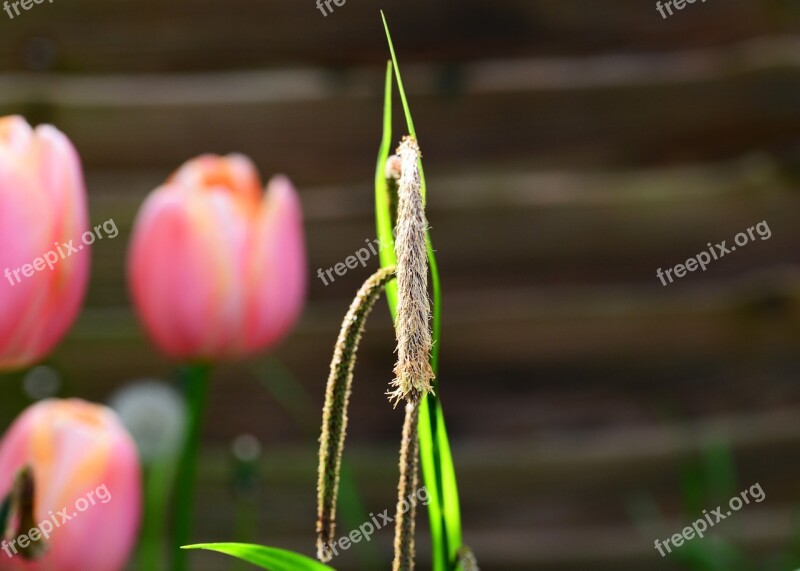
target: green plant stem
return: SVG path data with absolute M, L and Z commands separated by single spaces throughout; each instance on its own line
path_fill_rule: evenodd
M 258 527 L 258 505 L 254 497 L 240 497 L 236 498 L 235 521 L 236 537 L 245 543 L 252 542 L 257 535 Z M 236 559 L 231 567 L 233 571 L 246 571 L 250 567 L 240 560 Z
M 170 458 L 156 458 L 145 471 L 145 494 L 144 513 L 137 567 L 142 571 L 149 571 L 162 568 L 163 546 L 164 542 L 165 508 L 168 504 L 170 494 L 175 474 L 176 462 Z
M 184 383 L 184 388 L 188 409 L 187 424 L 184 445 L 178 470 L 176 497 L 176 507 L 173 543 L 173 564 L 172 571 L 186 571 L 188 553 L 180 547 L 190 543 L 194 510 L 194 503 L 196 472 L 200 445 L 201 427 L 211 370 L 210 364 L 194 364 L 183 368 L 181 376 Z

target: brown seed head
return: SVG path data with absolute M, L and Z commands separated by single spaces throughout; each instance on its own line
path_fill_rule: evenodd
M 428 226 L 424 210 L 418 161 L 421 156 L 419 147 L 413 137 L 405 137 L 397 152 L 401 162 L 401 175 L 398 186 L 398 209 L 395 244 L 398 294 L 396 328 L 398 360 L 395 369 L 395 378 L 392 383 L 393 389 L 389 394 L 395 405 L 401 400 L 416 402 L 420 397 L 432 392 L 433 372 L 430 363 L 432 336 L 430 328 L 431 312 L 428 290 L 428 264 L 426 234 Z

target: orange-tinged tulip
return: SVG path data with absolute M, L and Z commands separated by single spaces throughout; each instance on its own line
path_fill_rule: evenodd
M 153 191 L 140 210 L 135 223 L 128 263 L 129 280 L 133 298 L 144 326 L 161 349 L 174 358 L 211 360 L 239 358 L 269 347 L 286 333 L 301 312 L 305 293 L 306 269 L 301 207 L 296 191 L 288 179 L 278 176 L 270 181 L 264 195 L 257 170 L 249 159 L 241 155 L 204 155 L 185 164 L 162 186 Z
M 24 509 L 14 512 L 0 544 L 0 569 L 12 571 L 119 571 L 124 567 L 136 539 L 140 517 L 140 469 L 135 444 L 110 408 L 75 399 L 42 401 L 25 410 L 15 421 L 0 442 L 0 498 L 12 492 L 21 469 L 29 467 L 33 482 L 33 511 L 26 517 Z
M 87 200 L 81 165 L 77 152 L 66 136 L 52 126 L 42 125 L 34 129 L 20 116 L 0 118 L 0 271 L 4 275 L 0 280 L 0 369 L 24 367 L 44 357 L 62 337 L 77 316 L 87 285 L 90 256 L 87 249 L 69 254 L 66 245 L 78 241 L 88 226 Z

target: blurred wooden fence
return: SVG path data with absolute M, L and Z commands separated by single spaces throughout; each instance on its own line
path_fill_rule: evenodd
M 52 361 L 64 373 L 66 393 L 101 400 L 132 377 L 169 374 L 172 365 L 158 358 L 136 327 L 125 289 L 124 258 L 134 214 L 143 197 L 183 161 L 201 152 L 246 152 L 268 173 L 285 172 L 297 182 L 304 200 L 311 289 L 303 321 L 275 355 L 310 395 L 309 423 L 314 425 L 336 330 L 354 291 L 372 269 L 359 268 L 325 287 L 313 274 L 344 260 L 373 236 L 371 181 L 380 133 L 381 93 L 387 51 L 377 10 L 384 7 L 391 23 L 424 152 L 430 188 L 429 211 L 445 287 L 441 382 L 462 488 L 465 535 L 486 570 L 670 569 L 632 522 L 628 506 L 637 493 L 651 492 L 674 518 L 669 534 L 687 525 L 679 514 L 678 460 L 719 439 L 731 441 L 739 461 L 742 487 L 760 481 L 768 501 L 738 514 L 742 545 L 770 551 L 786 543 L 797 478 L 800 311 L 800 196 L 797 188 L 800 140 L 800 5 L 790 0 L 708 0 L 663 21 L 650 0 L 501 0 L 348 2 L 325 19 L 311 1 L 243 0 L 55 0 L 7 21 L 0 12 L 0 113 L 24 113 L 31 121 L 55 123 L 75 141 L 85 162 L 95 224 L 113 217 L 122 232 L 94 247 L 93 280 L 84 316 Z M 240 432 L 256 433 L 265 444 L 260 541 L 312 552 L 315 445 L 255 379 L 261 360 L 220 369 L 210 411 L 198 539 L 228 539 L 234 534 L 225 446 Z M 382 396 L 392 367 L 392 334 L 385 310 L 373 317 L 357 374 L 350 457 L 370 511 L 391 507 L 400 418 Z M 656 279 L 656 269 L 670 267 L 766 219 L 773 234 L 666 288 Z M 222 559 L 199 555 L 195 569 L 222 569 Z M 21 397 L 1 404 L 7 416 L 20 407 Z M 391 548 L 389 531 L 375 540 L 385 554 Z M 340 569 L 356 560 L 348 552 Z

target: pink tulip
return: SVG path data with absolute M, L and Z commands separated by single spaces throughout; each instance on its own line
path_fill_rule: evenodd
M 306 276 L 301 207 L 296 192 L 287 178 L 274 177 L 263 194 L 257 169 L 248 158 L 240 155 L 218 156 L 204 155 L 185 164 L 162 186 L 151 193 L 140 210 L 135 223 L 128 263 L 128 274 L 134 301 L 146 330 L 165 353 L 178 359 L 234 359 L 265 349 L 285 335 L 301 311 L 305 294 Z
M 135 444 L 111 409 L 79 400 L 43 400 L 25 410 L 15 421 L 0 442 L 0 497 L 4 497 L 11 491 L 15 477 L 21 468 L 28 466 L 32 469 L 34 484 L 33 519 L 21 529 L 20 514 L 14 514 L 0 546 L 0 569 L 12 571 L 118 571 L 124 567 L 136 539 L 140 517 L 140 469 Z M 21 553 L 23 546 L 19 539 L 24 533 L 35 549 L 46 549 L 38 559 L 26 560 Z
M 24 367 L 44 357 L 62 337 L 76 318 L 86 289 L 90 256 L 87 250 L 61 258 L 57 246 L 80 238 L 88 226 L 87 199 L 81 166 L 77 152 L 66 136 L 52 126 L 45 125 L 32 129 L 22 117 L 12 116 L 0 119 L 0 272 L 3 276 L 0 280 L 0 369 Z M 45 264 L 45 255 L 51 263 Z

